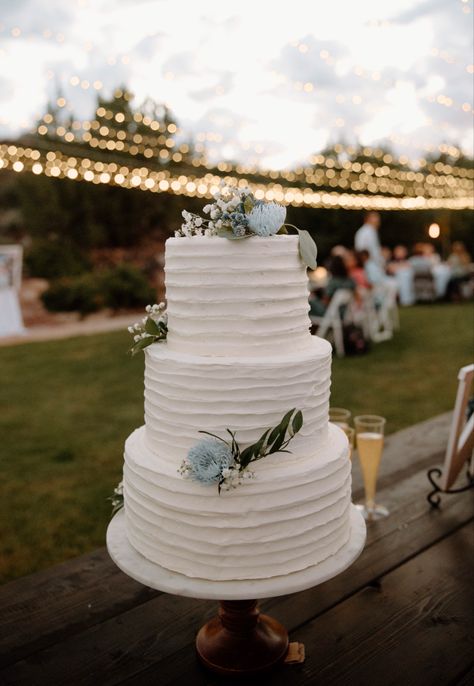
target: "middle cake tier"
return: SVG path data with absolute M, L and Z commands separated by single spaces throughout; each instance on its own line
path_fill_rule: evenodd
M 305 457 L 327 436 L 331 362 L 331 347 L 328 341 L 313 336 L 306 351 L 265 358 L 221 357 L 217 358 L 190 355 L 170 350 L 165 342 L 148 347 L 145 357 L 145 420 L 147 445 L 160 459 L 172 461 L 177 467 L 194 444 L 203 437 L 198 431 L 208 431 L 224 437 L 227 428 L 235 432 L 241 448 L 256 442 L 265 429 L 276 426 L 291 408 L 302 410 L 304 422 L 301 430 L 292 441 L 290 448 L 293 455 Z

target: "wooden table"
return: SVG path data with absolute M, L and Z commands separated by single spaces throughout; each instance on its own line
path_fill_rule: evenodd
M 430 510 L 425 498 L 429 488 L 425 473 L 427 468 L 441 463 L 450 416 L 444 415 L 389 437 L 380 478 L 380 501 L 391 509 L 391 517 L 369 526 L 367 547 L 357 562 L 341 576 L 311 590 L 261 603 L 264 609 L 286 625 L 291 639 L 305 643 L 307 660 L 302 665 L 286 665 L 257 683 L 296 686 L 300 684 L 384 686 L 474 684 L 474 561 L 473 492 L 443 497 L 442 510 Z M 215 602 L 179 598 L 147 589 L 124 575 L 112 564 L 104 548 L 54 568 L 14 581 L 0 589 L 0 685 L 24 684 L 30 686 L 108 686 L 115 683 L 130 686 L 199 686 L 229 683 L 205 672 L 195 659 L 194 640 L 197 629 L 215 613 Z M 357 464 L 354 469 L 354 501 L 362 496 Z

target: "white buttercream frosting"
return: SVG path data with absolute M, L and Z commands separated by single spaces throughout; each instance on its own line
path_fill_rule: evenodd
M 228 356 L 232 355 L 255 356 L 279 355 L 290 346 L 293 351 L 305 350 L 310 343 L 306 269 L 298 254 L 298 236 L 282 236 L 265 238 L 255 236 L 245 239 L 232 241 L 218 237 L 171 238 L 166 241 L 165 256 L 165 277 L 168 308 L 168 345 L 171 350 L 199 355 Z
M 201 438 L 199 431 L 204 430 L 224 436 L 227 428 L 235 431 L 240 444 L 244 447 L 258 440 L 265 429 L 276 426 L 289 409 L 294 408 L 303 411 L 304 423 L 302 429 L 289 446 L 293 455 L 304 457 L 313 454 L 315 448 L 326 438 L 330 387 L 331 348 L 327 341 L 312 336 L 305 352 L 288 352 L 283 355 L 260 358 L 193 356 L 171 350 L 166 342 L 148 347 L 145 358 L 145 417 L 147 444 L 161 459 L 174 461 L 178 465 L 193 445 Z
M 124 496 L 127 533 L 131 545 L 148 560 L 186 576 L 214 580 L 259 579 L 284 575 L 311 567 L 339 552 L 350 536 L 351 473 L 346 435 L 338 428 L 328 424 L 331 348 L 325 340 L 310 336 L 308 329 L 306 271 L 298 255 L 298 238 L 292 235 L 231 241 L 216 237 L 170 238 L 166 244 L 166 279 L 168 310 L 168 341 L 150 346 L 145 352 L 145 425 L 130 436 L 125 445 Z M 204 429 L 225 438 L 227 429 L 234 430 L 241 449 L 256 441 L 267 428 L 274 427 L 291 408 L 303 411 L 303 427 L 290 444 L 291 454 L 276 453 L 252 465 L 255 478 L 219 495 L 216 484 L 209 485 L 183 478 L 177 469 Z
M 232 579 L 255 579 L 286 574 L 312 566 L 334 554 L 347 542 L 349 535 L 350 473 L 347 440 L 341 429 L 331 425 L 327 441 L 307 458 L 288 461 L 286 455 L 275 456 L 271 462 L 264 460 L 255 464 L 256 478 L 232 491 L 219 495 L 215 486 L 208 486 L 180 477 L 171 462 L 159 460 L 147 447 L 143 428 L 134 432 L 127 441 L 125 451 L 124 488 L 128 538 L 133 546 L 148 559 L 166 568 L 193 577 L 221 580 Z

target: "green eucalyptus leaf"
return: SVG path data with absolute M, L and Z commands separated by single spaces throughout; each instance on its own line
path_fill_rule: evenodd
M 304 264 L 311 269 L 315 269 L 317 266 L 317 246 L 309 233 L 305 230 L 298 230 L 299 238 L 299 250 L 300 256 Z
M 286 227 L 284 223 L 277 232 L 277 235 L 284 235 L 288 234 L 287 228 Z
M 279 435 L 271 447 L 271 453 L 278 452 L 285 441 L 286 432 L 290 421 L 292 416 L 295 411 L 295 407 L 293 409 L 286 413 L 278 427 L 279 431 Z
M 240 454 L 239 462 L 241 471 L 247 467 L 251 463 L 254 452 L 254 445 L 252 445 L 247 448 L 243 450 Z
M 159 325 L 156 321 L 149 317 L 148 317 L 145 323 L 145 331 L 149 334 L 156 336 L 156 335 L 160 335 L 160 329 Z
M 273 428 L 268 438 L 268 444 L 271 445 L 276 439 L 279 436 L 280 432 L 280 426 L 278 425 L 277 427 Z
M 255 445 L 254 443 L 254 449 L 253 453 L 255 457 L 258 457 L 260 454 L 265 445 L 267 437 L 271 430 L 272 429 L 267 429 Z
M 250 196 L 248 196 L 245 198 L 244 205 L 244 209 L 246 214 L 250 214 L 254 206 L 254 204 Z
M 293 418 L 292 422 L 292 426 L 293 434 L 295 434 L 299 432 L 303 425 L 303 416 L 301 411 L 298 411 Z
M 151 336 L 141 339 L 134 344 L 130 350 L 130 351 L 133 357 L 134 356 L 140 351 L 152 344 L 156 340 Z

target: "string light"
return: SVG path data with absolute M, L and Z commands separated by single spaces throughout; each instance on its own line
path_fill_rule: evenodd
M 318 188 L 338 189 L 346 192 L 415 197 L 450 198 L 467 196 L 472 189 L 473 171 L 439 162 L 429 164 L 424 160 L 419 160 L 419 171 L 401 169 L 392 165 L 407 165 L 409 161 L 404 155 L 396 158 L 379 148 L 365 147 L 360 150 L 354 147 L 337 144 L 333 147 L 336 155 L 359 156 L 363 161 L 343 160 L 320 154 L 312 157 L 308 165 L 278 172 L 251 165 L 232 165 L 223 161 L 217 165 L 218 171 L 241 175 L 257 175 L 271 182 L 281 180 L 287 183 L 296 182 Z M 190 150 L 186 143 L 176 149 L 172 135 L 178 130 L 175 124 L 156 121 L 139 112 L 128 116 L 128 124 L 140 123 L 154 132 L 163 131 L 161 135 L 152 137 L 113 127 L 125 123 L 125 113 L 112 111 L 100 105 L 93 121 L 87 122 L 72 121 L 68 130 L 62 126 L 57 126 L 51 113 L 45 114 L 38 130 L 38 135 L 61 139 L 68 143 L 77 143 L 114 154 L 133 156 L 139 155 L 150 160 L 154 157 L 160 165 L 170 162 L 180 163 Z M 215 165 L 208 162 L 203 155 L 194 155 L 190 163 L 197 168 L 214 169 Z M 202 132 L 196 137 L 199 141 L 218 138 L 216 134 Z M 451 146 L 440 146 L 441 150 L 451 154 L 458 154 L 458 149 Z M 195 145 L 197 152 L 204 151 L 203 145 Z M 64 98 L 58 100 L 58 105 L 65 105 Z M 118 90 L 115 97 L 124 96 Z M 364 158 L 376 158 L 372 162 Z
M 221 176 L 210 173 L 200 176 L 181 174 L 177 176 L 167 169 L 158 171 L 143 166 L 135 167 L 66 155 L 60 152 L 49 151 L 45 153 L 35 149 L 3 144 L 0 148 L 0 169 L 13 169 L 17 173 L 25 172 L 98 184 L 114 185 L 129 189 L 133 188 L 156 193 L 165 192 L 192 197 L 211 198 L 218 190 Z M 270 187 L 266 184 L 253 182 L 244 177 L 224 176 L 225 180 L 240 187 L 250 186 L 257 199 L 273 200 L 288 205 L 321 208 L 368 209 L 390 210 L 405 209 L 409 210 L 424 209 L 474 209 L 474 202 L 473 196 L 447 197 L 394 197 L 333 192 L 319 192 L 310 187 L 286 186 L 274 182 Z

